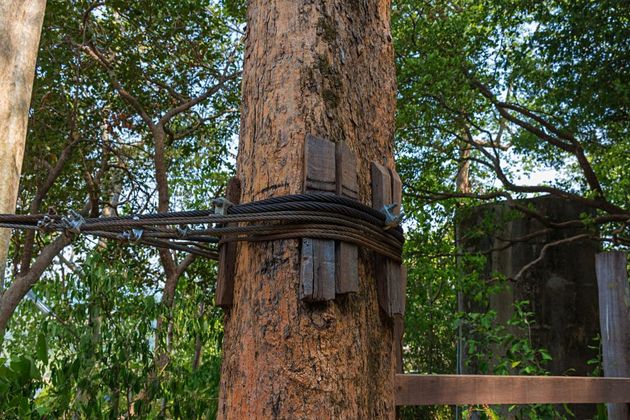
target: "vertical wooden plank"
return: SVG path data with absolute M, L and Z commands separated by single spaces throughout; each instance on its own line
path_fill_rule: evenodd
M 334 241 L 315 239 L 313 241 L 313 267 L 315 268 L 314 275 L 314 301 L 326 301 L 335 299 L 335 252 Z
M 236 251 L 237 243 L 232 242 L 220 245 L 219 250 L 219 264 L 216 289 L 215 304 L 220 307 L 227 308 L 233 304 L 234 284 L 234 276 L 236 260 Z M 228 181 L 226 192 L 226 199 L 232 203 L 237 205 L 240 201 L 241 191 L 241 183 L 238 178 L 234 177 Z
M 391 177 L 387 168 L 375 162 L 372 162 L 371 170 L 372 180 L 371 178 L 372 190 L 372 203 L 374 209 L 381 210 L 387 204 L 391 204 Z M 391 297 L 391 291 L 389 279 L 394 271 L 389 263 L 388 259 L 377 254 L 374 258 L 374 267 L 377 284 L 377 289 L 380 307 L 389 315 L 392 316 Z
M 380 210 L 387 204 L 391 204 L 392 200 L 391 181 L 391 176 L 387 168 L 375 162 L 372 162 L 371 170 L 372 180 L 372 205 L 374 209 Z
M 301 299 L 312 302 L 332 300 L 335 296 L 335 240 L 307 239 L 302 240 L 301 277 Z M 311 135 L 307 135 L 305 140 L 304 193 L 321 192 L 336 193 L 336 147 L 333 142 Z M 305 241 L 309 241 L 311 248 L 307 244 L 305 253 Z
M 379 302 L 384 311 L 391 316 L 398 315 L 404 315 L 406 295 L 406 271 L 399 263 L 377 255 L 375 259 L 375 267 L 377 279 L 377 288 L 379 296 Z M 402 197 L 402 183 L 396 171 L 390 170 L 375 162 L 372 162 L 372 202 L 375 209 L 382 210 L 384 206 L 394 203 L 400 204 Z M 400 205 L 392 211 L 396 214 L 400 214 Z
M 350 149 L 345 142 L 338 142 L 336 145 L 336 194 L 353 199 L 358 199 L 358 184 L 356 164 L 356 156 Z
M 388 259 L 390 278 L 391 310 L 393 314 L 397 314 L 404 315 L 406 296 L 406 268 Z M 396 215 L 401 215 L 402 191 L 402 182 L 398 174 L 395 170 L 391 169 L 389 171 L 391 177 L 392 187 L 392 202 L 398 205 L 391 211 Z
M 336 178 L 335 145 L 333 142 L 310 135 L 307 135 L 305 145 L 305 158 L 304 189 L 305 193 L 312 192 L 336 192 Z
M 313 240 L 308 238 L 302 238 L 301 257 L 301 276 L 300 299 L 308 301 L 312 301 L 314 297 L 314 275 L 313 268 L 314 270 L 313 255 Z
M 404 324 L 404 317 L 401 315 L 394 315 L 393 324 L 394 322 L 393 339 L 393 349 L 394 357 L 396 365 L 396 373 L 400 374 L 404 373 L 403 358 L 403 346 Z
M 359 291 L 358 256 L 358 246 L 340 241 L 336 241 L 336 293 L 340 294 L 355 293 Z M 353 199 L 358 199 L 358 184 L 356 164 L 356 156 L 349 148 L 345 142 L 336 143 L 336 194 Z
M 630 377 L 630 288 L 628 284 L 628 275 L 626 267 L 628 261 L 626 252 L 616 251 L 596 254 L 596 272 L 598 284 L 599 306 L 604 376 L 609 377 Z M 609 419 L 626 419 L 630 418 L 629 404 L 607 404 Z
M 392 202 L 398 206 L 391 211 L 396 215 L 400 215 L 401 211 L 402 199 L 402 182 L 400 177 L 396 171 L 390 168 L 390 173 L 392 184 Z
M 336 294 L 358 293 L 359 289 L 358 258 L 358 248 L 356 245 L 343 242 L 337 240 L 336 253 L 336 271 L 337 275 L 336 280 Z

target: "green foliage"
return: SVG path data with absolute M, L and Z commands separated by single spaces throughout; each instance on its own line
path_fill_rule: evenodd
M 92 216 L 113 208 L 120 214 L 143 213 L 156 210 L 155 153 L 154 137 L 144 117 L 120 95 L 117 85 L 134 97 L 154 123 L 170 110 L 221 82 L 223 88 L 188 110 L 177 114 L 164 126 L 167 133 L 165 152 L 172 209 L 207 209 L 210 198 L 220 194 L 233 167 L 233 144 L 238 125 L 240 51 L 239 14 L 217 1 L 137 2 L 110 1 L 103 3 L 72 1 L 48 1 L 39 55 L 20 196 L 19 212 L 46 212 L 48 207 L 61 214 L 84 208 L 86 200 L 92 203 Z M 168 310 L 162 303 L 164 274 L 156 251 L 131 245 L 94 241 L 84 235 L 63 252 L 33 289 L 34 296 L 51 310 L 46 314 L 29 300 L 23 301 L 14 315 L 1 350 L 3 368 L 0 383 L 12 392 L 0 397 L 0 417 L 118 418 L 132 414 L 144 417 L 213 417 L 217 406 L 223 314 L 212 306 L 217 264 L 199 259 L 191 264 L 176 285 L 174 309 Z M 21 234 L 12 242 L 13 276 L 17 274 L 27 238 Z M 15 369 L 35 357 L 33 377 L 16 376 Z M 171 320 L 171 334 L 156 334 L 156 319 Z M 111 66 L 100 65 L 86 50 L 87 45 L 101 52 Z M 50 235 L 35 235 L 34 255 L 50 241 Z M 167 349 L 169 364 L 158 364 L 157 348 Z M 186 256 L 174 255 L 177 264 Z
M 523 198 L 548 191 L 537 187 L 549 187 L 590 199 L 596 196 L 588 187 L 584 174 L 574 156 L 550 144 L 533 131 L 507 120 L 497 109 L 493 100 L 517 104 L 549 122 L 557 132 L 573 134 L 598 178 L 607 200 L 627 212 L 630 207 L 630 169 L 627 152 L 630 148 L 630 69 L 626 64 L 630 57 L 628 3 L 617 0 L 589 1 L 455 0 L 441 1 L 394 0 L 392 19 L 399 87 L 396 141 L 397 164 L 405 185 L 404 209 L 408 233 L 405 254 L 409 272 L 405 343 L 406 372 L 433 373 L 454 373 L 457 367 L 455 351 L 458 328 L 464 329 L 466 354 L 475 371 L 493 373 L 543 374 L 550 355 L 529 341 L 528 331 L 532 320 L 528 305 L 519 303 L 510 322 L 498 322 L 494 313 L 487 310 L 490 297 L 503 289 L 502 278 L 483 279 L 481 273 L 489 272 L 484 255 L 468 255 L 456 246 L 456 227 L 473 209 L 487 202 L 505 201 L 506 197 Z M 502 226 L 494 216 L 466 227 L 467 241 L 480 242 Z M 443 408 L 429 407 L 402 410 L 407 418 L 448 418 L 454 415 Z M 525 407 L 518 414 L 527 418 L 554 418 L 550 407 Z M 619 248 L 624 246 L 610 236 L 616 228 L 627 237 L 628 230 L 618 224 L 598 224 L 601 234 Z M 468 194 L 463 198 L 456 177 L 468 162 Z M 459 292 L 477 307 L 463 312 L 456 301 Z M 596 217 L 606 213 L 600 210 L 581 219 L 591 229 Z M 479 90 L 478 82 L 489 89 L 496 98 L 490 99 Z M 535 119 L 510 111 L 530 124 L 541 127 Z M 474 407 L 475 411 L 491 418 L 490 407 Z M 509 183 L 534 187 L 525 190 L 512 187 Z M 501 218 L 508 222 L 515 214 L 504 214 Z M 542 132 L 549 134 L 551 129 L 542 126 Z M 496 162 L 504 173 L 497 174 Z
M 38 387 L 42 385 L 42 377 L 35 361 L 25 356 L 8 359 L 0 358 L 0 414 L 3 418 L 12 419 L 37 418 L 45 413 L 38 408 L 34 400 Z
M 170 364 L 156 376 L 154 352 L 156 332 L 153 321 L 162 309 L 157 300 L 161 292 L 157 281 L 153 282 L 146 272 L 141 260 L 134 260 L 127 250 L 111 243 L 106 249 L 96 250 L 82 263 L 80 272 L 66 274 L 54 285 L 38 285 L 36 290 L 54 304 L 51 309 L 55 315 L 53 319 L 43 318 L 41 314 L 18 313 L 19 324 L 14 323 L 5 350 L 11 354 L 37 355 L 38 365 L 44 375 L 43 380 L 36 366 L 27 356 L 14 356 L 0 375 L 0 386 L 10 388 L 13 398 L 0 401 L 0 411 L 26 410 L 58 417 L 73 414 L 86 418 L 116 417 L 132 411 L 139 415 L 155 416 L 163 410 L 171 417 L 213 417 L 217 406 L 222 328 L 218 311 L 208 311 L 200 318 L 199 303 L 211 308 L 211 291 L 202 290 L 188 276 L 177 286 L 182 304 L 173 311 L 174 349 Z M 198 367 L 192 368 L 196 339 L 202 343 L 203 361 Z M 30 335 L 36 327 L 41 331 L 35 342 L 27 345 L 18 337 Z

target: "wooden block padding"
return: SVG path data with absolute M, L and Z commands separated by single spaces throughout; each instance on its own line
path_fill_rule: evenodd
M 406 295 L 406 271 L 399 263 L 381 256 L 375 256 L 375 274 L 377 282 L 377 288 L 380 306 L 389 316 L 400 315 L 404 315 Z M 397 173 L 375 162 L 372 162 L 371 172 L 372 180 L 372 199 L 373 209 L 382 210 L 385 205 L 389 205 L 395 202 L 399 204 L 402 194 L 402 183 Z M 392 213 L 400 214 L 400 207 L 397 207 Z
M 373 161 L 371 167 L 372 183 L 372 206 L 374 209 L 381 210 L 385 204 L 392 204 L 392 187 L 391 176 L 389 170 L 383 166 Z
M 353 244 L 340 241 L 336 241 L 336 294 L 358 293 L 359 289 L 358 256 L 358 246 Z M 356 157 L 345 142 L 338 142 L 336 145 L 336 194 L 353 199 L 358 199 L 358 179 L 356 163 Z
M 325 240 L 308 238 L 302 238 L 301 263 L 301 281 L 300 298 L 305 301 L 314 302 L 332 300 L 335 298 L 335 251 L 334 246 L 330 247 L 329 241 Z
M 336 244 L 334 240 L 304 238 L 302 242 L 300 290 L 300 298 L 305 301 L 316 302 L 331 300 L 335 298 L 335 266 Z M 304 169 L 304 193 L 321 192 L 336 193 L 336 148 L 335 143 L 312 135 L 307 135 L 305 140 Z
M 394 214 L 398 215 L 401 213 L 402 195 L 402 182 L 400 177 L 395 170 L 390 169 L 390 174 L 392 182 L 392 202 L 398 205 L 393 211 Z
M 338 142 L 336 145 L 336 194 L 353 199 L 358 199 L 358 183 L 356 163 L 356 157 L 345 142 Z
M 335 285 L 337 294 L 357 293 L 359 289 L 358 256 L 358 248 L 356 245 L 347 243 L 341 241 L 337 241 L 336 246 L 336 278 Z
M 427 405 L 530 404 L 592 403 L 630 403 L 630 378 L 569 377 L 545 376 L 503 376 L 481 375 L 407 375 L 397 374 L 395 378 L 395 403 L 399 406 Z
M 305 146 L 304 183 L 304 192 L 336 192 L 336 151 L 335 143 L 309 134 L 306 137 Z
M 312 300 L 314 293 L 314 266 L 313 261 L 314 257 L 313 246 L 313 239 L 307 238 L 303 238 L 301 242 L 300 279 L 300 298 L 303 300 Z
M 387 168 L 375 162 L 371 163 L 372 206 L 375 210 L 381 210 L 385 204 L 391 203 L 391 177 Z M 390 290 L 388 278 L 391 274 L 391 267 L 388 263 L 388 259 L 379 255 L 374 255 L 374 267 L 377 286 L 377 292 L 380 307 L 390 316 L 392 315 L 390 297 Z
M 393 322 L 394 326 L 393 333 L 393 352 L 396 365 L 395 368 L 396 373 L 403 374 L 403 348 L 404 326 L 404 319 L 402 315 L 395 315 Z
M 234 276 L 236 260 L 236 253 L 237 243 L 233 242 L 229 242 L 219 246 L 219 265 L 217 279 L 215 302 L 216 305 L 225 308 L 229 307 L 233 304 L 234 284 Z M 241 184 L 240 179 L 233 177 L 228 182 L 226 190 L 226 199 L 234 204 L 240 203 L 241 189 Z

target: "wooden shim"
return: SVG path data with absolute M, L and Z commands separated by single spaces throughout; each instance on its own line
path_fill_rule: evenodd
M 330 241 L 317 239 L 302 238 L 301 263 L 301 279 L 300 298 L 306 301 L 313 302 L 333 300 L 335 297 L 335 257 L 334 248 L 329 246 Z
M 403 347 L 404 325 L 404 319 L 402 315 L 395 315 L 393 320 L 394 324 L 393 337 L 393 350 L 395 362 L 396 363 L 395 370 L 396 373 L 401 374 L 403 373 Z
M 316 271 L 314 271 L 314 287 L 313 300 L 318 301 L 326 301 L 335 299 L 335 252 L 334 241 L 318 239 L 313 239 L 313 265 Z
M 599 306 L 599 312 L 604 376 L 609 377 L 630 377 L 630 288 L 628 284 L 628 275 L 626 267 L 628 259 L 625 252 L 614 251 L 596 254 L 596 272 L 598 284 Z M 628 419 L 630 412 L 628 404 L 608 404 L 608 418 L 613 419 Z
M 391 314 L 397 314 L 404 315 L 405 311 L 406 295 L 407 271 L 405 267 L 388 259 L 389 280 L 391 309 Z M 391 180 L 392 202 L 398 205 L 392 210 L 393 214 L 400 215 L 401 211 L 402 193 L 402 182 L 398 174 L 395 170 L 389 169 Z
M 314 280 L 313 247 L 313 239 L 303 237 L 301 245 L 301 265 L 300 298 L 303 300 L 312 300 L 314 295 Z
M 305 146 L 304 181 L 304 192 L 336 192 L 336 186 L 335 143 L 310 135 L 306 136 Z
M 359 289 L 358 256 L 358 246 L 337 240 L 336 245 L 336 294 L 358 293 Z M 349 148 L 345 142 L 338 142 L 336 145 L 336 194 L 353 199 L 358 199 L 358 184 L 356 164 L 356 156 Z
M 392 192 L 391 188 L 392 184 L 391 180 L 391 176 L 388 169 L 381 165 L 375 162 L 372 162 L 371 170 L 372 180 L 372 207 L 377 210 L 381 210 L 385 204 L 391 204 L 392 200 Z
M 401 211 L 402 199 L 402 182 L 400 177 L 395 170 L 390 169 L 390 174 L 392 182 L 392 202 L 398 205 L 392 212 L 396 215 L 400 215 Z
M 391 301 L 391 279 L 395 274 L 394 266 L 390 260 L 380 255 L 375 255 L 374 260 L 374 266 L 379 304 L 382 309 L 390 316 L 393 316 Z M 391 176 L 388 169 L 376 162 L 372 162 L 371 169 L 372 201 L 372 205 L 374 209 L 379 210 L 383 209 L 384 205 L 391 203 L 391 185 Z
M 426 405 L 535 404 L 630 402 L 630 378 L 567 377 L 547 376 L 503 376 L 481 375 L 405 375 L 397 374 L 395 378 L 395 403 L 399 406 Z
M 336 287 L 335 289 L 337 294 L 357 293 L 359 289 L 358 256 L 358 248 L 356 245 L 343 242 L 337 240 L 336 247 L 336 282 L 335 280 Z
M 398 269 L 396 275 L 396 283 L 392 285 L 393 289 L 392 294 L 392 313 L 396 314 L 405 315 L 406 299 L 407 271 L 406 267 L 402 265 L 397 265 Z
M 229 242 L 219 246 L 219 265 L 217 279 L 215 302 L 216 305 L 225 308 L 229 307 L 233 304 L 234 286 L 234 276 L 236 260 L 236 253 L 237 243 L 233 242 Z M 226 199 L 232 203 L 237 205 L 240 201 L 241 191 L 241 184 L 240 179 L 233 177 L 228 182 L 226 190 Z
M 302 243 L 300 298 L 306 301 L 314 302 L 332 300 L 335 296 L 335 260 L 336 248 L 334 240 L 329 240 L 305 238 Z M 307 134 L 305 141 L 304 182 L 304 193 L 319 192 L 336 192 L 336 147 L 333 142 Z
M 350 149 L 345 142 L 338 142 L 336 145 L 336 194 L 353 199 L 358 199 L 358 184 L 356 164 L 356 156 Z
M 381 256 L 375 256 L 375 271 L 380 306 L 389 316 L 400 315 L 404 315 L 406 295 L 406 272 L 399 263 Z M 372 197 L 373 209 L 382 210 L 385 205 L 392 204 L 396 200 L 400 201 L 402 192 L 402 184 L 398 175 L 395 171 L 390 170 L 375 162 L 372 162 L 371 175 L 372 173 Z M 399 207 L 393 211 L 399 215 L 400 209 Z M 395 198 L 392 194 L 396 194 Z

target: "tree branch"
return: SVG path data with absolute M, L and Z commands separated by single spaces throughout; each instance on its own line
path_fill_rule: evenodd
M 219 82 L 207 89 L 204 93 L 173 108 L 166 112 L 159 120 L 158 124 L 163 126 L 171 120 L 175 116 L 190 109 L 194 106 L 204 101 L 216 93 L 223 88 L 226 81 L 231 80 L 239 76 L 242 73 L 239 71 L 226 76 L 219 76 Z
M 28 272 L 15 278 L 11 284 L 0 298 L 0 338 L 4 335 L 8 323 L 11 317 L 19 303 L 38 280 L 54 259 L 65 247 L 71 243 L 71 238 L 63 234 L 55 239 L 52 243 L 43 248 Z

